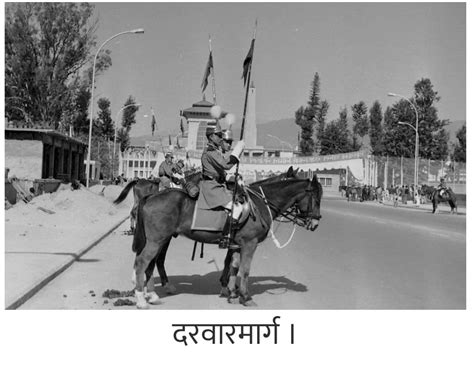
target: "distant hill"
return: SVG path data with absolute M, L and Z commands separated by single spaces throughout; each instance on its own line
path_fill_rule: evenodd
M 294 122 L 294 118 L 286 118 L 259 124 L 257 124 L 257 144 L 269 148 L 275 148 L 290 149 L 289 145 L 294 147 L 297 145 L 298 133 L 300 129 Z M 450 142 L 456 142 L 456 132 L 467 122 L 463 120 L 458 120 L 456 121 L 452 121 L 444 128 L 450 133 Z M 159 136 L 144 135 L 146 136 L 132 137 L 131 138 L 132 145 L 140 146 L 145 144 L 145 141 L 159 141 Z M 172 131 L 165 131 L 161 133 L 164 145 L 168 145 L 168 135 L 175 136 L 180 132 L 179 131 Z M 240 135 L 240 128 L 233 130 L 235 139 Z M 352 129 L 352 121 L 349 121 L 349 128 Z

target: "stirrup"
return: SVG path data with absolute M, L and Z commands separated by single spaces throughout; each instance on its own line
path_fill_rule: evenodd
M 240 249 L 241 247 L 239 244 L 234 241 L 231 237 L 225 236 L 223 238 L 219 239 L 218 243 L 218 247 L 221 249 Z

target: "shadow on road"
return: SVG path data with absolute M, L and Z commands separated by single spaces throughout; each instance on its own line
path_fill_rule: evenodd
M 221 272 L 216 271 L 203 275 L 188 275 L 170 276 L 169 281 L 175 286 L 177 290 L 175 295 L 180 294 L 211 295 L 219 295 L 221 290 L 220 281 Z M 267 292 L 270 294 L 280 294 L 287 291 L 306 292 L 308 288 L 303 284 L 297 283 L 283 276 L 257 276 L 249 278 L 249 290 L 252 295 L 261 294 Z M 161 297 L 167 296 L 163 287 L 161 286 L 159 277 L 155 277 L 156 289 L 157 293 Z

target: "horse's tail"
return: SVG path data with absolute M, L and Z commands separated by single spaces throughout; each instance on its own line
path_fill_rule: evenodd
M 137 184 L 138 180 L 133 180 L 127 184 L 120 194 L 112 203 L 116 205 L 122 202 L 127 196 L 130 190 Z
M 136 213 L 136 223 L 135 230 L 132 247 L 132 251 L 136 253 L 137 255 L 141 253 L 146 244 L 146 239 L 143 218 L 143 214 L 141 214 L 143 207 L 147 200 L 148 196 L 146 196 L 139 201 Z

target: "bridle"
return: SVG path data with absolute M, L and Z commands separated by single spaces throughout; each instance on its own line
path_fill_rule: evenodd
M 249 188 L 248 191 L 262 199 L 268 208 L 270 208 L 276 211 L 276 217 L 283 217 L 278 221 L 283 222 L 291 222 L 301 227 L 308 229 L 310 229 L 312 219 L 320 220 L 322 215 L 314 216 L 312 215 L 313 203 L 313 199 L 317 199 L 316 192 L 312 187 L 311 180 L 305 190 L 305 195 L 301 199 L 297 201 L 290 207 L 287 210 L 283 211 L 277 206 L 272 201 L 268 200 L 263 191 L 262 186 L 258 186 L 262 194 L 256 192 Z M 306 197 L 308 198 L 307 208 L 306 213 L 302 213 L 298 207 L 299 202 Z M 287 219 L 282 221 L 282 218 Z

